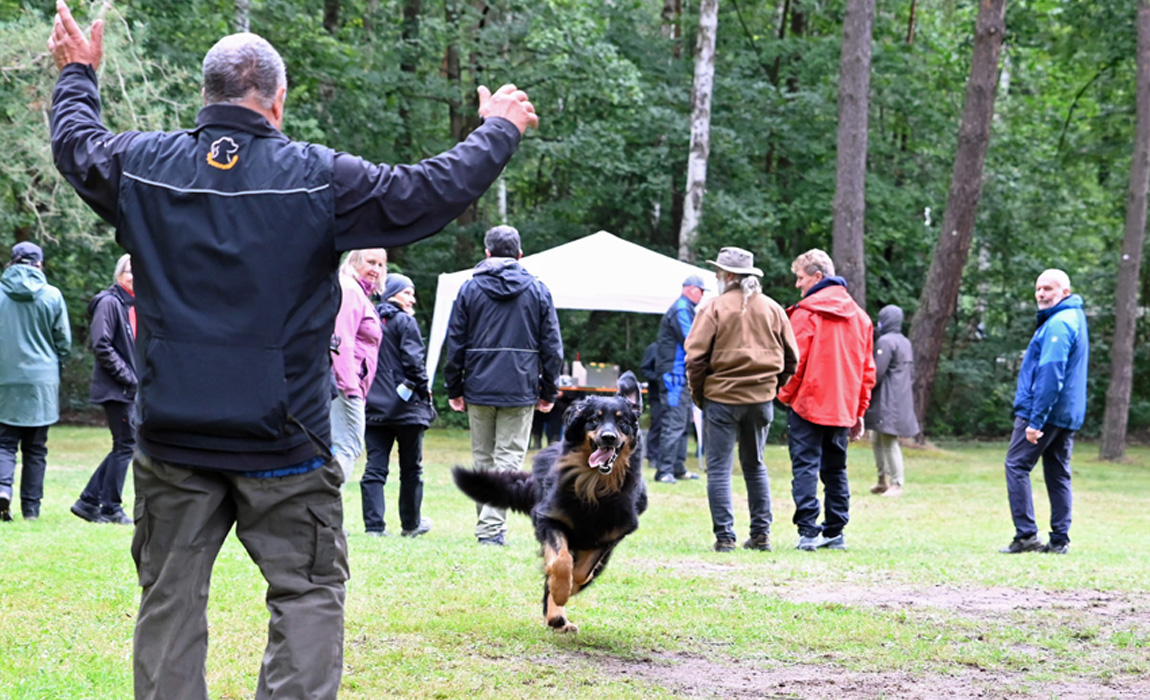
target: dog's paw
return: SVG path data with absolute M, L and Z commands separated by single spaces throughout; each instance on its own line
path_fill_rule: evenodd
M 570 622 L 569 622 L 565 616 L 559 616 L 548 620 L 548 624 L 555 632 L 562 633 L 578 633 L 578 626 Z

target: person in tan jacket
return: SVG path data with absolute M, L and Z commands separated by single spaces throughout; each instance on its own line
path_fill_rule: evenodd
M 773 415 L 772 401 L 778 388 L 794 374 L 799 358 L 797 344 L 784 308 L 761 292 L 761 270 L 753 266 L 753 254 L 740 248 L 723 247 L 716 261 L 706 261 L 718 268 L 719 295 L 700 306 L 685 345 L 688 382 L 694 403 L 703 407 L 708 499 L 715 539 L 714 551 L 727 552 L 735 549 L 731 480 L 734 450 L 737 446 L 747 491 L 750 514 L 749 538 L 742 545 L 747 549 L 771 551 L 769 535 L 772 519 L 769 482 L 762 454 Z

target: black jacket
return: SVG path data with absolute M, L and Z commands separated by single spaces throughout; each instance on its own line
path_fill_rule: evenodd
M 433 418 L 425 361 L 425 346 L 416 320 L 392 303 L 385 301 L 376 307 L 383 326 L 376 374 L 366 401 L 366 421 L 371 424 L 388 425 L 420 425 L 427 428 Z M 397 387 L 402 384 L 413 392 L 406 402 L 397 394 Z
M 129 310 L 134 304 L 134 297 L 117 283 L 93 296 L 88 306 L 88 313 L 91 320 L 90 340 L 95 360 L 90 387 L 90 400 L 95 403 L 116 402 L 130 403 L 134 400 L 138 384 L 135 360 L 135 342 L 130 323 Z
M 477 265 L 472 279 L 464 283 L 454 303 L 448 329 L 444 377 L 449 398 L 464 397 L 468 404 L 509 407 L 533 405 L 541 399 L 553 402 L 558 395 L 557 380 L 562 368 L 563 347 L 556 313 L 550 292 L 546 286 L 527 272 L 516 260 L 508 258 L 488 258 Z
M 96 75 L 88 65 L 72 64 L 63 68 L 53 95 L 52 147 L 58 169 L 96 213 L 116 227 L 117 241 L 133 256 L 140 376 L 138 449 L 161 460 L 207 468 L 260 471 L 292 466 L 329 451 L 329 344 L 340 299 L 336 271 L 341 250 L 403 245 L 434 234 L 461 213 L 493 183 L 519 143 L 519 132 L 508 120 L 491 118 L 451 151 L 413 166 L 376 165 L 322 146 L 290 141 L 258 113 L 238 105 L 216 104 L 202 108 L 193 131 L 110 133 L 101 123 Z

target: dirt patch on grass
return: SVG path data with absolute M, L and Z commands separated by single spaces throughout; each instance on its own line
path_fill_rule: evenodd
M 594 666 L 609 675 L 634 679 L 661 686 L 682 697 L 695 698 L 733 698 L 831 700 L 866 700 L 889 697 L 904 700 L 932 700 L 944 698 L 1009 698 L 1016 700 L 1057 697 L 1061 700 L 1095 700 L 1105 698 L 1150 697 L 1150 681 L 1139 678 L 1120 679 L 1103 682 L 1084 679 L 1065 682 L 1034 682 L 1021 673 L 992 672 L 965 668 L 949 673 L 914 674 L 902 671 L 878 672 L 851 671 L 835 665 L 812 660 L 801 665 L 767 664 L 729 665 L 690 655 L 678 655 L 633 661 L 596 657 Z

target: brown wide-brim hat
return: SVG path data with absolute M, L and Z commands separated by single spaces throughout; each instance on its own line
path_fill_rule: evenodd
M 746 250 L 735 247 L 725 247 L 720 250 L 717 261 L 708 260 L 707 263 L 733 274 L 763 276 L 763 271 L 753 265 L 753 254 Z

